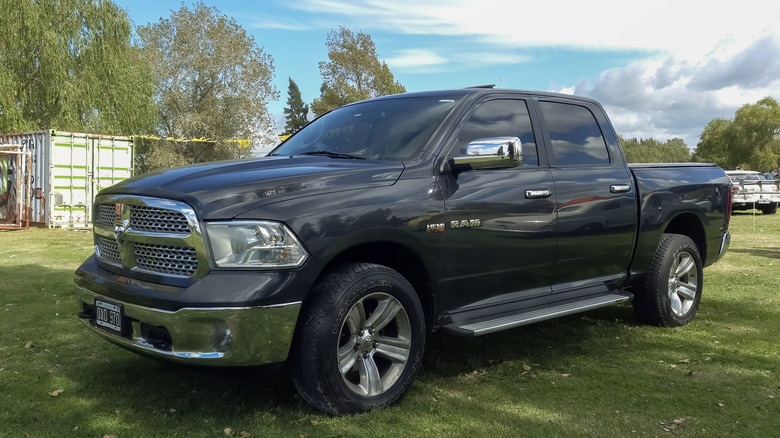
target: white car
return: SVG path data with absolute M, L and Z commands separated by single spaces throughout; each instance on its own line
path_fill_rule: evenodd
M 764 175 L 758 172 L 752 171 L 734 170 L 736 171 L 726 171 L 734 186 L 740 188 L 732 198 L 732 206 L 733 210 L 742 210 L 757 209 L 766 214 L 772 214 L 776 213 L 778 204 L 780 203 L 780 181 L 771 181 L 766 179 Z

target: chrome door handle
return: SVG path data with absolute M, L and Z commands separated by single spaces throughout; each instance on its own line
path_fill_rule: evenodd
M 626 193 L 631 191 L 631 186 L 627 184 L 617 184 L 615 185 L 611 185 L 610 188 L 610 192 L 613 193 Z
M 542 199 L 550 197 L 553 193 L 547 189 L 530 189 L 525 191 L 525 199 Z

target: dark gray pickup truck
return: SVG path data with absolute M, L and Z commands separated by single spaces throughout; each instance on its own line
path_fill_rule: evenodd
M 595 100 L 549 93 L 473 88 L 389 96 L 348 105 L 320 117 L 276 148 L 269 156 L 252 161 L 210 163 L 138 176 L 100 192 L 94 207 L 94 253 L 76 272 L 81 319 L 100 336 L 120 346 L 156 358 L 194 364 L 239 366 L 286 361 L 298 391 L 312 406 L 334 413 L 354 413 L 393 404 L 406 394 L 421 366 L 427 338 L 433 331 L 461 337 L 476 336 L 631 300 L 640 318 L 650 324 L 679 327 L 693 319 L 702 296 L 703 268 L 722 257 L 730 242 L 731 184 L 722 169 L 710 164 L 627 165 L 614 130 L 603 108 Z

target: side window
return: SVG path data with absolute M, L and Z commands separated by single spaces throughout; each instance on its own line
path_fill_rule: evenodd
M 590 110 L 583 106 L 553 102 L 540 102 L 540 107 L 548 129 L 552 145 L 553 164 L 558 165 L 579 165 L 610 164 L 609 156 L 605 140 L 597 122 Z
M 538 166 L 538 160 L 536 144 L 526 102 L 522 100 L 510 100 L 492 100 L 484 103 L 471 115 L 461 129 L 457 141 L 456 154 L 465 155 L 468 143 L 479 138 L 506 136 L 517 137 L 521 140 L 523 156 L 523 166 Z

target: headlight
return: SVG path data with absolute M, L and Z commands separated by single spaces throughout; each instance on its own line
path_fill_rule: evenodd
M 284 224 L 267 221 L 236 221 L 232 222 L 215 222 L 205 223 L 205 228 L 210 246 L 213 259 L 217 267 L 228 268 L 255 268 L 294 267 L 302 265 L 308 255 L 303 247 L 288 228 Z

